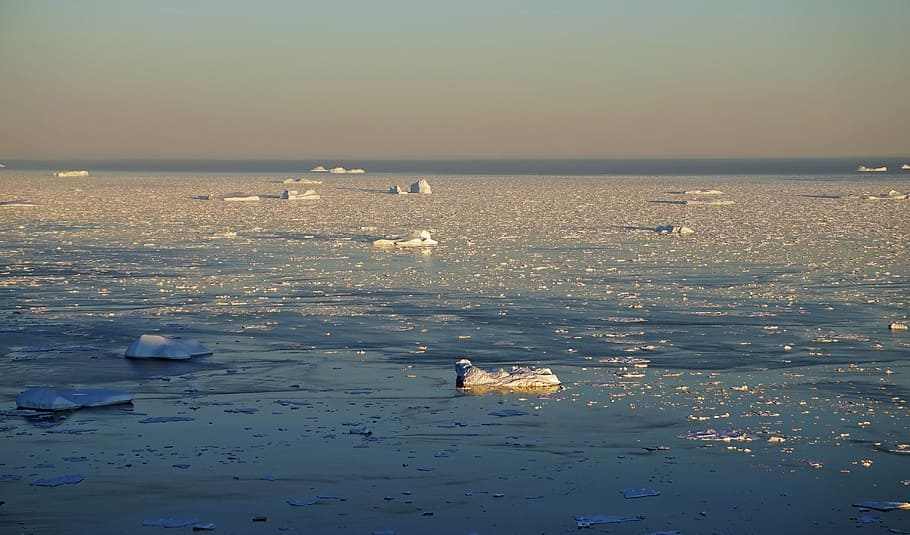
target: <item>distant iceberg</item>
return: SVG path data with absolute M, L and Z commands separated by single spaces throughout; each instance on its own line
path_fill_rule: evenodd
M 699 188 L 692 190 L 686 190 L 683 194 L 692 195 L 720 195 L 724 192 L 716 189 L 711 189 Z
M 901 165 L 901 170 L 910 170 L 910 164 L 906 163 L 905 163 Z
M 344 174 L 348 172 L 347 169 L 341 166 L 337 166 L 337 167 L 332 168 L 329 172 L 333 174 Z
M 694 230 L 688 227 L 684 226 L 664 225 L 655 227 L 655 231 L 659 234 L 672 234 L 685 235 L 694 233 Z
M 456 384 L 457 388 L 506 389 L 526 389 L 558 387 L 561 383 L 557 376 L 548 368 L 513 367 L 510 371 L 499 369 L 495 371 L 486 371 L 476 367 L 467 359 L 460 359 L 455 363 L 456 377 Z
M 319 165 L 315 167 L 311 169 L 310 168 L 310 172 L 328 172 L 328 171 L 324 166 L 320 165 Z
M 365 170 L 361 168 L 353 168 L 347 171 L 350 174 L 361 174 L 365 173 Z
M 52 176 L 64 178 L 85 177 L 89 176 L 89 171 L 85 170 L 68 170 L 64 171 L 55 171 Z
M 860 165 L 857 169 L 858 172 L 887 172 L 888 169 L 887 166 L 869 167 L 864 165 Z
M 437 245 L 437 241 L 432 239 L 428 231 L 424 230 L 422 231 L 416 231 L 404 237 L 400 238 L 379 239 L 374 241 L 372 245 L 379 247 L 429 247 Z
M 412 184 L 409 189 L 410 193 L 431 194 L 432 192 L 431 188 L 428 182 L 424 179 L 420 179 L 420 180 Z
M 301 178 L 288 178 L 283 181 L 283 184 L 289 185 L 291 184 L 314 185 L 319 185 L 323 183 L 321 180 L 316 180 Z M 322 171 L 326 171 L 323 167 Z
M 7 207 L 33 207 L 38 206 L 32 201 L 21 199 L 15 199 L 8 201 L 0 201 L 0 206 Z

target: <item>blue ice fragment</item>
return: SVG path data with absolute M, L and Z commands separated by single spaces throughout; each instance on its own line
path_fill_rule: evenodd
M 527 415 L 528 412 L 516 409 L 504 409 L 500 410 L 487 413 L 490 415 L 500 417 L 509 417 L 514 416 Z
M 227 413 L 234 413 L 253 414 L 258 412 L 258 408 L 246 407 L 245 408 L 241 408 L 225 409 L 224 412 Z
M 55 478 L 40 480 L 31 483 L 30 485 L 35 486 L 54 487 L 67 484 L 76 484 L 81 482 L 84 480 L 84 476 L 80 474 L 76 474 L 72 475 L 67 475 Z
M 0 481 L 16 481 L 21 480 L 22 476 L 21 475 L 11 474 L 0 474 Z
M 658 496 L 660 492 L 653 490 L 641 488 L 622 488 L 621 491 L 625 498 L 629 499 L 633 498 L 637 498 L 654 496 Z
M 170 528 L 176 528 L 192 526 L 200 522 L 198 518 L 182 519 L 160 518 L 161 519 L 145 519 L 142 523 L 143 526 L 150 526 Z
M 141 423 L 154 423 L 177 422 L 192 421 L 195 419 L 191 417 L 175 416 L 166 416 L 162 417 L 149 417 L 138 421 Z
M 307 506 L 316 504 L 320 500 L 317 498 L 311 498 L 309 499 L 291 499 L 287 500 L 287 504 L 294 506 Z
M 575 517 L 578 528 L 587 528 L 593 525 L 608 523 L 618 523 L 643 520 L 643 517 L 629 517 L 612 515 L 596 514 L 590 515 L 582 515 Z

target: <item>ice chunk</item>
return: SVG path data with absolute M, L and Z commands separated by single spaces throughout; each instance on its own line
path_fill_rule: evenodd
M 21 409 L 27 409 L 57 411 L 75 410 L 83 406 L 79 403 L 62 395 L 53 389 L 47 388 L 31 388 L 21 393 L 16 400 L 17 407 Z
M 132 402 L 134 396 L 129 393 L 121 391 L 108 389 L 87 389 L 85 390 L 77 390 L 61 391 L 60 395 L 65 398 L 79 404 L 83 407 L 96 407 L 119 404 L 128 403 Z
M 179 422 L 192 421 L 195 419 L 191 417 L 175 416 L 166 416 L 162 417 L 149 417 L 138 421 L 141 423 L 156 423 Z
M 724 192 L 716 189 L 711 189 L 700 188 L 692 190 L 686 190 L 684 193 L 688 195 L 720 195 Z
M 526 415 L 529 413 L 518 409 L 501 409 L 501 410 L 490 412 L 489 415 L 493 416 L 502 417 L 506 417 Z
M 316 193 L 316 191 L 312 189 L 308 189 L 303 193 L 301 193 L 297 190 L 284 190 L 280 197 L 281 199 L 290 200 L 320 200 L 320 195 Z
M 430 247 L 438 244 L 437 240 L 433 240 L 429 231 L 423 230 L 421 231 L 415 231 L 405 237 L 397 238 L 391 238 L 375 240 L 372 245 L 379 247 Z
M 628 499 L 635 498 L 648 497 L 661 495 L 659 491 L 641 488 L 622 488 L 621 491 L 624 497 Z
M 593 525 L 609 523 L 619 523 L 644 520 L 642 516 L 634 517 L 630 517 L 613 515 L 597 514 L 593 514 L 589 515 L 582 515 L 575 517 L 578 528 L 587 528 Z
M 389 191 L 390 194 L 407 194 L 408 192 L 404 190 L 401 186 L 396 184 L 397 185 L 394 185 L 390 186 Z
M 430 194 L 432 191 L 430 186 L 426 179 L 420 179 L 420 180 L 412 184 L 409 189 L 410 193 Z
M 184 338 L 177 335 L 166 335 L 142 334 L 139 339 L 130 344 L 125 352 L 125 356 L 129 358 L 156 358 L 161 359 L 184 360 L 197 356 L 210 355 L 212 351 L 193 339 Z
M 455 363 L 456 375 L 456 387 L 468 389 L 474 388 L 489 389 L 529 389 L 558 387 L 561 383 L 557 376 L 548 368 L 513 367 L 509 372 L 503 369 L 490 372 L 476 367 L 467 359 L 461 359 Z
M 309 499 L 291 499 L 287 500 L 287 504 L 294 506 L 306 506 L 313 505 L 319 502 L 319 498 L 311 498 Z
M 72 475 L 67 475 L 49 479 L 39 480 L 31 483 L 30 485 L 35 486 L 54 487 L 69 484 L 78 484 L 84 480 L 84 476 L 80 474 L 74 474 Z
M 910 502 L 884 501 L 865 501 L 853 503 L 853 506 L 856 507 L 881 511 L 888 511 L 897 509 L 904 510 L 910 510 Z
M 708 429 L 701 431 L 690 431 L 678 437 L 689 440 L 718 441 L 729 442 L 732 441 L 751 441 L 756 439 L 757 437 L 741 431 L 735 430 L 721 430 Z
M 68 170 L 64 171 L 57 171 L 52 174 L 56 177 L 67 178 L 85 177 L 89 176 L 89 171 L 85 170 Z
M 220 196 L 219 199 L 229 202 L 251 202 L 259 201 L 260 197 L 257 195 L 249 194 L 242 192 L 232 192 Z
M 4 201 L 0 201 L 0 206 L 11 207 L 33 207 L 38 206 L 32 201 L 21 199 L 13 199 L 15 200 Z
M 893 331 L 907 331 L 910 327 L 906 322 L 894 321 L 889 324 L 889 329 Z
M 684 226 L 662 225 L 655 228 L 655 232 L 659 234 L 674 234 L 685 235 L 694 233 L 694 230 L 688 227 Z

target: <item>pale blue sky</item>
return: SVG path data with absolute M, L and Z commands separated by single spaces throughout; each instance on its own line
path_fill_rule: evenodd
M 910 155 L 910 1 L 904 0 L 663 0 L 578 0 L 565 2 L 518 0 L 403 1 L 73 1 L 0 1 L 0 159 L 193 157 L 210 158 L 704 157 Z

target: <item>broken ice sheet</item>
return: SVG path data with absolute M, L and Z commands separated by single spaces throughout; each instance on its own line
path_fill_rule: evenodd
M 71 475 L 68 475 L 47 479 L 35 481 L 29 484 L 33 486 L 54 487 L 69 484 L 78 484 L 84 480 L 84 476 L 80 474 L 75 474 Z
M 659 491 L 641 488 L 622 488 L 621 492 L 625 498 L 629 499 L 634 498 L 648 497 L 661 495 Z
M 884 501 L 863 501 L 852 504 L 855 507 L 883 511 L 888 511 L 897 509 L 904 510 L 910 510 L 910 502 Z
M 613 515 L 595 514 L 589 515 L 582 515 L 575 517 L 578 528 L 587 528 L 593 525 L 609 523 L 619 523 L 643 520 L 644 517 L 639 516 L 635 517 L 630 517 Z
M 722 441 L 726 442 L 733 441 L 751 441 L 757 439 L 757 437 L 738 430 L 721 430 L 708 429 L 701 431 L 690 431 L 678 437 L 689 440 L 718 441 Z

